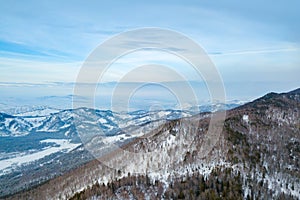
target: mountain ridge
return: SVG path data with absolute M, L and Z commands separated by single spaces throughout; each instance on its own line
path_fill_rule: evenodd
M 276 94 L 272 93 L 239 107 L 228 111 L 223 130 L 213 149 L 203 158 L 200 154 L 200 149 L 207 130 L 212 113 L 205 114 L 188 118 L 172 120 L 154 130 L 148 137 L 139 138 L 100 159 L 102 164 L 95 160 L 90 162 L 85 165 L 32 190 L 12 197 L 12 199 L 28 197 L 35 199 L 37 193 L 42 197 L 67 199 L 73 196 L 73 199 L 100 198 L 126 198 L 129 194 L 136 198 L 140 196 L 149 196 L 159 199 L 163 198 L 168 199 L 180 198 L 197 199 L 219 198 L 254 199 L 296 199 L 300 197 L 300 184 L 299 163 L 300 151 L 298 147 L 300 143 L 300 122 L 299 89 L 291 92 Z M 153 157 L 133 158 L 127 152 L 151 153 L 156 151 Z M 160 169 L 156 172 L 147 169 L 150 165 Z M 103 163 L 119 167 L 115 169 L 107 168 Z M 140 171 L 140 175 L 133 172 Z M 195 183 L 201 187 L 194 187 Z M 150 192 L 144 189 L 148 188 Z

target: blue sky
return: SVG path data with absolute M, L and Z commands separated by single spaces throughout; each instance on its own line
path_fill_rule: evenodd
M 248 90 L 253 92 L 253 96 L 258 96 L 268 91 L 281 91 L 293 89 L 300 86 L 300 14 L 298 10 L 300 4 L 298 0 L 290 1 L 260 1 L 256 0 L 244 2 L 232 0 L 225 1 L 96 1 L 8 1 L 0 0 L 0 64 L 1 76 L 0 82 L 29 83 L 74 82 L 79 71 L 81 65 L 88 55 L 101 43 L 111 37 L 121 32 L 143 27 L 157 27 L 170 29 L 181 32 L 201 45 L 211 57 L 224 81 L 229 96 L 239 90 Z M 110 81 L 115 81 L 113 74 Z M 258 91 L 256 87 L 263 87 Z M 163 63 L 165 58 L 160 58 Z

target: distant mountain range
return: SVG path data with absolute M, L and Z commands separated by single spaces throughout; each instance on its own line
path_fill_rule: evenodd
M 224 104 L 218 103 L 203 105 L 193 109 L 195 111 L 185 110 L 175 110 L 149 111 L 141 110 L 125 113 L 117 113 L 110 111 L 91 109 L 86 108 L 61 110 L 44 106 L 31 108 L 24 107 L 13 114 L 0 113 L 0 136 L 23 136 L 30 133 L 43 132 L 59 133 L 69 137 L 76 134 L 76 129 L 74 124 L 74 120 L 79 119 L 83 120 L 82 118 L 86 117 L 97 121 L 97 125 L 101 127 L 106 134 L 114 134 L 110 132 L 120 128 L 122 128 L 130 124 L 139 125 L 150 121 L 159 119 L 158 112 L 165 119 L 172 119 L 190 116 L 197 110 L 200 112 L 213 112 L 222 109 L 231 109 L 243 104 L 245 102 L 234 101 Z M 88 119 L 84 120 L 90 124 Z

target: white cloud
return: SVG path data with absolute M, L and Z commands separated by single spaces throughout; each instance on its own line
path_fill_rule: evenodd
M 77 76 L 79 67 L 82 65 L 78 62 L 70 63 L 65 63 L 47 62 L 24 60 L 5 58 L 0 58 L 1 74 L 1 82 L 22 82 L 33 83 L 56 82 L 74 82 Z

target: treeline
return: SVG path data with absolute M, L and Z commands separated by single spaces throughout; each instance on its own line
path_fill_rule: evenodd
M 140 175 L 136 176 L 128 176 L 118 180 L 116 180 L 106 185 L 97 183 L 90 187 L 74 195 L 71 199 L 73 200 L 77 200 L 93 198 L 100 199 L 110 199 L 114 198 L 129 199 L 144 199 L 148 198 L 153 199 L 222 199 L 243 199 L 242 182 L 240 175 L 233 173 L 229 167 L 225 169 L 215 169 L 209 177 L 205 178 L 202 174 L 196 173 L 194 175 L 179 179 L 176 179 L 170 182 L 168 186 L 157 180 L 154 182 L 147 176 Z

